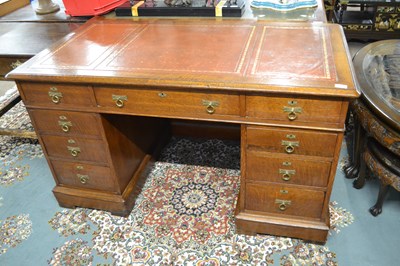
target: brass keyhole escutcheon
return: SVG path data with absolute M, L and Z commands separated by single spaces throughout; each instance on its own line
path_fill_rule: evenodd
M 285 181 L 290 181 L 291 177 L 290 174 L 286 173 L 282 175 L 282 179 Z
M 285 151 L 289 154 L 293 153 L 295 150 L 294 146 L 290 145 L 288 145 L 285 147 Z
M 295 120 L 297 118 L 297 114 L 294 112 L 290 112 L 288 115 L 288 119 L 291 121 Z
M 115 100 L 117 101 L 115 102 L 117 107 L 122 108 L 124 105 L 124 101 L 120 99 L 117 99 L 119 100 Z
M 215 110 L 214 106 L 210 104 L 211 105 L 208 105 L 206 109 L 207 113 L 212 114 L 216 111 Z
M 159 92 L 158 95 L 160 98 L 164 98 L 167 97 L 167 94 L 163 92 Z

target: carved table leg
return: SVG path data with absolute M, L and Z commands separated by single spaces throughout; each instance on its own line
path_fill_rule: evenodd
M 345 166 L 344 171 L 346 178 L 352 179 L 357 177 L 359 172 L 360 164 L 362 160 L 361 156 L 362 156 L 363 152 L 365 149 L 365 145 L 366 133 L 359 120 L 356 114 L 355 113 L 353 117 L 354 119 L 354 133 L 351 148 L 352 149 L 350 159 L 347 165 Z
M 384 184 L 381 180 L 380 185 L 378 197 L 376 204 L 369 209 L 370 213 L 374 216 L 378 216 L 382 211 L 382 207 L 384 199 L 388 191 L 390 185 Z
M 357 189 L 361 189 L 364 186 L 366 178 L 366 164 L 365 160 L 362 155 L 363 155 L 363 153 L 360 157 L 359 173 L 358 172 L 357 180 L 356 178 L 353 182 L 353 187 Z

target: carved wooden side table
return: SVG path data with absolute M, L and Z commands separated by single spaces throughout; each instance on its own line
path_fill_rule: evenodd
M 354 115 L 354 131 L 352 149 L 350 162 L 345 168 L 345 173 L 348 178 L 357 178 L 353 183 L 355 188 L 362 188 L 365 182 L 366 166 L 380 179 L 380 190 L 376 204 L 370 208 L 371 215 L 377 216 L 381 213 L 383 200 L 390 185 L 400 192 L 400 87 L 399 83 L 400 73 L 400 40 L 387 40 L 370 44 L 366 46 L 357 53 L 354 59 L 354 65 L 362 93 L 362 97 L 351 104 L 351 110 Z

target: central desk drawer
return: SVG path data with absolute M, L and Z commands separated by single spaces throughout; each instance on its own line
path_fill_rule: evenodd
M 31 109 L 30 114 L 35 124 L 37 131 L 42 134 L 45 133 L 56 133 L 72 135 L 92 136 L 96 137 L 101 138 L 101 136 L 99 124 L 101 123 L 98 114 L 89 113 L 71 112 L 66 111 L 46 110 Z
M 51 157 L 64 158 L 78 161 L 82 161 L 99 162 L 104 164 L 108 162 L 105 144 L 102 140 L 99 140 L 82 138 L 42 135 L 42 139 L 48 155 Z
M 144 115 L 190 117 L 211 117 L 216 115 L 225 116 L 239 116 L 239 95 L 232 93 L 228 94 L 218 93 L 204 93 L 183 91 L 136 89 L 123 89 L 103 88 L 99 87 L 94 89 L 95 95 L 98 105 L 102 108 L 111 108 L 117 111 L 120 109 L 124 112 L 130 112 L 134 114 Z
M 79 85 L 59 84 L 37 83 L 21 83 L 19 87 L 22 90 L 24 102 L 27 105 L 42 106 L 46 107 L 79 108 L 95 107 L 95 99 L 94 99 L 91 87 L 87 86 Z
M 325 193 L 321 191 L 288 187 L 276 185 L 266 185 L 251 183 L 246 183 L 246 204 L 245 208 L 249 210 L 273 213 L 306 217 L 313 218 L 319 218 L 321 215 Z
M 326 187 L 332 162 L 320 160 L 309 160 L 290 157 L 292 156 L 279 156 L 275 153 L 270 153 L 259 151 L 247 150 L 246 159 L 246 180 L 266 181 L 289 184 L 305 185 L 310 186 Z
M 52 160 L 51 163 L 55 172 L 57 179 L 61 185 L 73 186 L 83 188 L 103 190 L 102 191 L 118 192 L 115 185 L 112 177 L 110 168 L 101 166 L 94 166 L 94 165 L 60 161 Z
M 287 129 L 282 129 L 257 126 L 247 126 L 247 147 L 259 147 L 266 151 L 283 153 L 288 154 L 306 155 L 328 157 L 333 157 L 335 151 L 337 138 L 337 134 L 318 131 Z

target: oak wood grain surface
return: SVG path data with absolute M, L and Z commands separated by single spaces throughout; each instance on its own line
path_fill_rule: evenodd
M 118 215 L 128 215 L 143 184 L 145 172 L 171 134 L 238 138 L 240 126 L 241 155 L 241 170 L 240 191 L 235 216 L 238 232 L 275 234 L 325 242 L 329 229 L 329 199 L 335 176 L 343 134 L 348 102 L 359 96 L 343 32 L 337 24 L 270 22 L 250 20 L 160 19 L 126 19 L 94 18 L 56 45 L 45 50 L 10 73 L 8 77 L 16 80 L 22 97 L 31 115 L 57 185 L 53 191 L 60 205 L 67 207 L 77 206 L 109 210 Z M 82 163 L 100 171 L 110 169 L 110 175 L 102 188 L 102 178 L 96 177 L 82 180 L 77 175 L 65 176 L 65 169 L 78 162 L 81 157 Z M 62 131 L 57 116 L 71 118 L 72 126 L 69 132 Z M 97 117 L 87 125 L 96 124 L 99 130 L 87 131 L 81 127 L 89 117 Z M 81 151 L 75 157 L 68 147 L 71 139 Z M 35 114 L 48 112 L 48 119 Z M 284 176 L 280 170 L 295 170 Z M 73 172 L 82 176 L 84 171 Z

